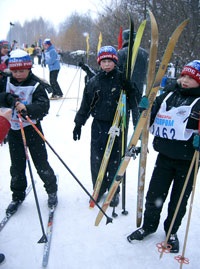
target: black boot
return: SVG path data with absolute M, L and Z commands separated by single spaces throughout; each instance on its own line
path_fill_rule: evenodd
M 21 200 L 12 200 L 10 204 L 8 206 L 6 210 L 6 214 L 9 215 L 13 215 L 17 210 L 19 206 L 22 202 Z
M 110 204 L 110 207 L 117 207 L 119 203 L 119 193 L 116 193 L 113 198 Z
M 0 264 L 2 264 L 5 260 L 5 255 L 1 253 L 0 254 Z
M 178 253 L 179 251 L 179 241 L 177 235 L 178 234 L 171 234 L 168 240 L 167 244 L 169 244 L 171 246 L 170 253 Z
M 138 229 L 131 234 L 127 237 L 127 239 L 130 243 L 132 240 L 137 240 L 141 241 L 142 240 L 148 235 L 152 233 L 152 232 L 147 231 L 142 228 L 140 228 Z
M 56 207 L 58 202 L 57 193 L 57 192 L 53 193 L 48 194 L 48 206 L 49 208 Z

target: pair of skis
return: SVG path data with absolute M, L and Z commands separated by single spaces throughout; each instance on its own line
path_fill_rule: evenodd
M 95 201 L 97 201 L 101 187 L 102 183 L 106 170 L 109 160 L 112 150 L 115 140 L 116 136 L 119 136 L 120 134 L 120 123 L 122 115 L 123 107 L 123 102 L 122 104 L 123 96 L 124 92 L 121 92 L 117 107 L 112 125 L 109 131 L 109 136 L 107 142 L 106 148 L 104 154 L 99 171 L 96 182 L 94 188 L 93 194 L 92 196 Z M 93 200 L 90 200 L 89 206 L 90 208 L 94 208 L 95 204 Z
M 139 162 L 138 178 L 137 197 L 136 223 L 137 227 L 141 226 L 143 210 L 144 192 L 145 185 L 146 165 L 147 160 L 148 144 L 149 132 L 149 128 L 150 114 L 147 119 L 147 121 L 144 127 L 143 128 L 141 139 L 140 159 Z M 152 12 L 149 11 L 150 20 L 151 26 L 151 39 L 150 54 L 148 66 L 147 79 L 147 83 L 145 93 L 146 96 L 148 96 L 150 91 L 153 86 L 153 84 L 155 76 L 156 62 L 157 58 L 158 40 L 158 28 L 157 23 L 154 16 L 153 16 Z
M 149 116 L 153 103 L 155 99 L 160 86 L 161 80 L 165 73 L 176 44 L 181 34 L 188 22 L 188 20 L 185 20 L 177 27 L 170 38 L 157 73 L 152 87 L 149 92 L 148 97 L 149 107 L 141 113 L 140 117 L 137 124 L 136 128 L 131 138 L 126 151 L 125 155 L 122 159 L 109 191 L 107 196 L 102 206 L 104 213 L 107 209 L 117 189 L 123 178 L 125 172 L 131 159 L 136 153 L 136 145 L 144 128 Z M 95 226 L 98 226 L 101 221 L 103 217 L 102 212 L 99 212 L 96 218 L 95 222 Z M 154 31 L 153 27 L 150 31 Z
M 124 107 L 125 105 L 123 100 L 127 99 L 126 98 L 124 91 L 122 91 L 120 96 L 112 125 L 110 129 L 110 133 L 108 138 L 107 143 L 102 160 L 101 164 L 92 196 L 95 201 L 97 201 L 103 180 L 109 160 L 112 150 L 116 136 L 117 135 L 119 135 L 119 128 L 121 120 L 124 127 L 125 123 L 124 116 L 125 111 Z M 126 79 L 129 80 L 132 75 L 137 56 L 140 45 L 145 27 L 146 25 L 146 20 L 143 21 L 140 26 L 137 32 L 137 34 L 134 41 L 133 37 L 134 31 L 134 24 L 132 19 L 130 15 L 129 14 L 130 24 L 130 33 L 129 38 L 130 44 L 128 52 L 127 63 Z M 91 199 L 89 207 L 92 208 L 96 205 L 95 204 Z M 121 134 L 125 137 L 126 135 L 125 133 Z

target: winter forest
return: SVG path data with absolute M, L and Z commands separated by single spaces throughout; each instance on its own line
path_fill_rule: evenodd
M 95 57 L 97 52 L 97 48 L 100 32 L 102 35 L 102 45 L 111 45 L 117 48 L 118 44 L 118 37 L 121 26 L 123 30 L 129 28 L 128 13 L 134 18 L 135 30 L 136 32 L 140 23 L 145 19 L 149 20 L 148 9 L 152 11 L 158 24 L 159 32 L 159 44 L 158 59 L 160 61 L 169 37 L 174 30 L 176 26 L 186 19 L 191 20 L 180 39 L 180 41 L 175 50 L 172 60 L 173 63 L 182 66 L 184 63 L 196 58 L 200 58 L 198 45 L 200 41 L 200 33 L 199 22 L 200 8 L 198 0 L 194 0 L 186 1 L 187 0 L 167 1 L 155 0 L 151 1 L 141 0 L 104 0 L 96 4 L 97 12 L 91 12 L 90 10 L 85 14 L 79 14 L 78 10 L 69 16 L 59 25 L 56 30 L 50 21 L 46 21 L 41 17 L 30 21 L 26 21 L 23 25 L 16 21 L 13 22 L 14 26 L 10 28 L 7 36 L 8 40 L 16 40 L 19 46 L 25 43 L 29 45 L 37 43 L 39 39 L 49 37 L 60 51 L 63 53 L 63 59 L 66 64 L 69 60 L 68 56 L 70 52 L 80 50 L 86 51 L 86 37 L 89 36 L 89 49 L 90 57 L 83 56 L 82 60 L 86 61 L 95 68 L 96 66 Z M 149 51 L 150 33 L 150 29 L 147 25 L 142 42 L 142 46 Z

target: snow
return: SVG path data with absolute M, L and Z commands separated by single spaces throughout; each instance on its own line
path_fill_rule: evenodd
M 92 188 L 90 170 L 90 131 L 92 118 L 90 118 L 82 129 L 81 141 L 73 141 L 72 134 L 74 126 L 74 117 L 80 103 L 84 86 L 84 72 L 72 66 L 63 65 L 59 74 L 59 82 L 67 99 L 51 101 L 51 107 L 49 113 L 42 122 L 44 134 L 47 141 L 63 161 L 65 166 L 47 145 L 49 161 L 59 179 L 59 189 L 58 194 L 59 202 L 54 216 L 53 231 L 48 267 L 50 269 L 77 269 L 81 268 L 88 269 L 134 269 L 152 269 L 174 269 L 181 268 L 175 257 L 182 254 L 188 216 L 186 215 L 178 232 L 180 243 L 180 254 L 164 254 L 161 259 L 156 244 L 165 240 L 165 235 L 163 229 L 163 222 L 167 213 L 167 201 L 163 209 L 160 224 L 156 233 L 139 242 L 137 241 L 132 244 L 128 243 L 126 237 L 136 229 L 136 218 L 137 178 L 139 157 L 135 160 L 130 161 L 127 171 L 126 211 L 130 212 L 126 216 L 122 214 L 121 201 L 116 210 L 118 217 L 113 219 L 112 223 L 106 225 L 105 216 L 97 228 L 94 224 L 99 208 L 89 209 L 89 197 L 65 167 L 71 170 L 88 191 L 92 195 Z M 44 245 L 37 243 L 42 236 L 42 231 L 36 207 L 33 191 L 32 190 L 17 212 L 9 221 L 0 234 L 0 251 L 6 255 L 6 262 L 2 265 L 2 269 L 37 269 L 42 268 L 42 260 Z M 186 248 L 184 256 L 189 259 L 189 264 L 182 267 L 194 269 L 200 268 L 199 263 L 199 250 L 198 246 L 199 228 L 199 216 L 200 204 L 196 193 L 194 201 Z M 1 147 L 0 197 L 1 201 L 0 220 L 4 217 L 6 207 L 11 200 L 9 167 L 10 163 L 8 145 L 6 144 Z M 44 227 L 46 231 L 48 216 L 47 195 L 31 161 L 31 167 L 36 184 L 37 194 Z M 150 179 L 156 156 L 151 144 L 153 138 L 150 136 L 145 193 Z M 32 71 L 39 76 L 48 79 L 48 69 L 35 65 Z M 112 208 L 109 207 L 106 212 L 108 216 L 112 217 Z M 30 184 L 30 173 L 27 167 L 27 177 Z M 132 123 L 130 123 L 129 140 L 132 130 Z M 199 188 L 199 183 L 197 179 L 197 191 Z

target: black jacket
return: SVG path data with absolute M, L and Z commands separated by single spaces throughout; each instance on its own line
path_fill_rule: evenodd
M 134 91 L 129 84 L 124 81 L 122 74 L 116 67 L 115 69 L 108 73 L 102 70 L 96 75 L 89 80 L 85 87 L 83 97 L 80 108 L 76 115 L 74 120 L 77 125 L 84 125 L 90 115 L 98 120 L 112 122 L 114 117 L 120 95 L 122 88 L 127 91 L 127 109 L 129 106 L 130 98 L 135 100 Z
M 164 99 L 169 93 L 171 90 L 174 93 L 166 100 L 167 106 L 167 111 L 173 107 L 178 107 L 182 105 L 190 105 L 196 98 L 200 97 L 200 87 L 196 88 L 186 89 L 181 88 L 179 84 L 175 83 L 175 84 L 171 85 L 167 88 L 165 88 L 166 92 L 163 94 L 157 97 L 153 105 L 151 112 L 151 124 L 152 124 L 159 109 Z M 192 144 L 193 140 L 193 135 L 188 141 L 173 140 L 157 137 L 155 136 L 153 143 L 154 149 L 160 153 L 164 155 L 173 159 L 190 160 L 192 159 L 194 153 L 194 149 Z M 195 112 L 199 113 L 200 109 L 200 101 L 197 101 L 191 110 L 191 114 L 188 120 L 187 127 L 189 129 L 198 130 L 198 120 L 193 118 L 194 113 L 197 116 Z
M 143 87 L 146 81 L 147 70 L 148 66 L 148 54 L 146 50 L 140 47 L 138 51 L 137 57 L 136 60 L 135 65 L 132 76 L 130 79 L 135 88 L 136 86 L 138 90 L 137 102 L 139 103 L 140 100 L 143 94 Z M 128 43 L 126 43 L 122 49 L 118 51 L 118 66 L 121 71 L 125 74 L 126 74 L 127 57 L 128 51 Z

